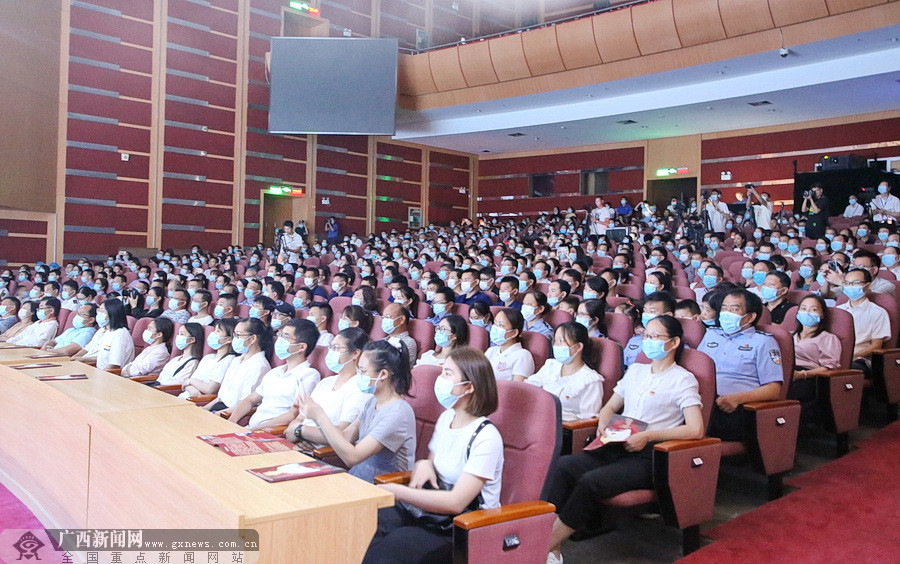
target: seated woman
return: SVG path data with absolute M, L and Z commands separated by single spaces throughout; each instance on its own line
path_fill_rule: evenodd
M 521 313 L 525 323 L 524 330 L 539 333 L 545 336 L 550 340 L 553 336 L 553 331 L 549 324 L 543 319 L 544 315 L 550 310 L 547 295 L 540 291 L 533 291 L 526 294 L 523 299 Z
M 549 562 L 561 562 L 560 546 L 576 530 L 598 525 L 603 500 L 631 490 L 653 488 L 652 455 L 654 443 L 673 439 L 700 439 L 704 433 L 698 382 L 692 374 L 677 364 L 684 346 L 682 326 L 674 317 L 662 315 L 648 322 L 642 346 L 644 354 L 652 360 L 651 364 L 634 363 L 616 385 L 612 396 L 599 414 L 598 436 L 602 436 L 614 414 L 621 412 L 622 416 L 639 420 L 647 424 L 646 430 L 632 434 L 623 442 L 612 442 L 596 449 L 560 458 L 557 470 L 551 478 L 548 501 L 556 505 L 558 516 L 553 526 Z
M 797 314 L 797 325 L 793 333 L 795 356 L 794 376 L 788 391 L 788 398 L 799 400 L 805 414 L 811 415 L 810 410 L 813 406 L 817 397 L 816 388 L 816 375 L 838 368 L 840 364 L 841 346 L 839 339 L 833 334 L 823 329 L 828 323 L 829 312 L 823 298 L 817 295 L 808 295 L 800 302 Z
M 469 335 L 468 325 L 463 317 L 453 314 L 449 314 L 440 321 L 435 329 L 435 343 L 438 349 L 425 352 L 417 362 L 415 366 L 433 365 L 442 366 L 454 348 L 468 346 Z
M 535 368 L 532 354 L 522 346 L 521 339 L 524 323 L 522 313 L 512 308 L 506 308 L 496 314 L 490 336 L 492 345 L 485 353 L 493 368 L 496 379 L 522 381 L 533 374 Z
M 418 306 L 420 301 L 419 297 L 411 287 L 407 286 L 404 286 L 392 292 L 393 303 L 405 306 L 410 312 L 410 317 L 415 319 Z
M 583 325 L 588 331 L 589 337 L 605 337 L 606 328 L 604 323 L 605 313 L 605 301 L 594 299 L 588 299 L 579 304 L 574 320 Z
M 182 386 L 190 378 L 202 359 L 205 340 L 203 326 L 197 323 L 187 323 L 180 327 L 174 341 L 174 347 L 183 353 L 169 360 L 160 372 L 157 379 L 158 385 L 177 385 Z
M 123 303 L 117 299 L 109 299 L 97 308 L 96 321 L 99 328 L 86 347 L 73 356 L 73 360 L 94 361 L 97 368 L 104 370 L 120 368 L 132 361 L 135 355 L 133 339 L 127 325 L 127 320 Z
M 210 394 L 216 394 L 232 362 L 238 357 L 230 345 L 238 319 L 234 318 L 216 320 L 213 324 L 213 332 L 207 337 L 206 342 L 214 352 L 203 357 L 189 378 L 182 385 L 183 392 L 178 396 L 184 399 L 191 397 Z
M 487 418 L 498 406 L 497 389 L 491 366 L 484 354 L 470 347 L 461 347 L 452 352 L 434 386 L 436 399 L 447 409 L 438 419 L 429 446 L 429 458 L 417 462 L 408 485 L 388 484 L 378 486 L 393 492 L 396 500 L 439 514 L 457 515 L 469 509 L 486 509 L 499 507 L 503 464 L 503 441 L 497 429 Z M 453 538 L 450 531 L 444 534 L 406 523 L 402 503 L 379 511 L 378 528 L 363 563 L 379 563 L 397 562 L 398 555 L 404 555 L 404 562 L 450 562 Z
M 361 307 L 372 315 L 377 316 L 378 304 L 376 290 L 372 286 L 361 285 L 355 290 L 351 301 L 352 305 L 360 306 Z
M 366 334 L 370 333 L 372 326 L 372 314 L 361 306 L 351 305 L 344 308 L 338 321 L 338 332 L 351 327 L 357 327 L 363 330 Z
M 475 302 L 470 306 L 468 315 L 469 319 L 469 323 L 475 326 L 481 327 L 490 332 L 493 325 L 493 315 L 488 304 L 483 302 Z
M 745 287 L 749 289 L 756 286 L 753 280 L 754 272 L 754 262 L 751 258 L 742 262 L 742 267 L 740 274 L 741 274 L 741 279 L 739 282 Z
M 17 315 L 19 321 L 6 330 L 0 338 L 0 342 L 5 342 L 23 333 L 29 327 L 37 321 L 37 314 L 38 302 L 34 301 L 23 301 L 18 308 Z M 14 298 L 18 302 L 18 298 Z
M 145 309 L 132 309 L 132 316 L 136 319 L 146 317 L 157 318 L 165 311 L 164 307 L 166 299 L 166 292 L 164 288 L 157 286 L 151 286 L 144 299 L 145 305 Z
M 142 337 L 144 341 L 148 346 L 129 363 L 122 367 L 121 375 L 128 377 L 141 376 L 159 373 L 169 360 L 171 352 L 171 341 L 174 331 L 174 324 L 170 319 L 161 317 L 151 322 L 144 331 Z
M 325 358 L 325 366 L 335 374 L 319 381 L 309 396 L 325 411 L 332 424 L 342 431 L 358 419 L 370 396 L 362 392 L 357 384 L 357 368 L 363 349 L 369 341 L 368 335 L 360 328 L 349 328 L 343 330 L 336 335 L 330 346 Z M 292 419 L 285 432 L 285 437 L 294 442 L 304 442 L 308 450 L 312 450 L 314 444 L 327 444 L 327 438 L 312 419 L 300 416 L 298 402 L 295 400 L 291 413 Z
M 221 383 L 215 399 L 207 404 L 204 409 L 215 412 L 234 407 L 257 387 L 261 379 L 271 368 L 270 362 L 273 346 L 272 331 L 259 319 L 241 319 L 235 328 L 230 345 L 239 358 L 232 361 Z
M 311 321 L 294 319 L 287 323 L 279 332 L 274 347 L 274 354 L 286 363 L 268 371 L 262 378 L 259 385 L 230 411 L 226 410 L 223 415 L 227 414 L 230 421 L 237 423 L 255 407 L 256 410 L 250 418 L 248 426 L 252 431 L 270 426 L 286 424 L 292 419 L 290 412 L 296 398 L 310 393 L 321 378 L 319 372 L 310 366 L 307 355 L 315 349 L 319 334 L 318 330 Z
M 607 297 L 609 293 L 609 285 L 605 278 L 601 276 L 592 276 L 587 279 L 586 286 L 583 293 L 583 297 L 585 301 L 590 300 L 598 300 L 601 302 L 604 312 L 607 308 Z
M 547 360 L 542 368 L 535 374 L 525 380 L 559 397 L 562 405 L 562 420 L 567 421 L 595 417 L 600 410 L 603 396 L 603 376 L 598 373 L 592 343 L 587 331 L 582 324 L 574 322 L 566 322 L 556 328 L 553 343 L 553 358 Z
M 818 273 L 821 266 L 821 261 L 816 257 L 806 257 L 801 262 L 798 268 L 798 277 L 795 283 L 795 289 L 802 290 L 808 291 L 816 281 L 816 274 Z
M 402 342 L 396 347 L 385 340 L 369 342 L 364 348 L 357 367 L 357 384 L 364 394 L 371 394 L 357 420 L 342 430 L 335 426 L 325 409 L 309 396 L 299 395 L 297 402 L 299 413 L 313 420 L 319 427 L 327 442 L 349 468 L 352 475 L 371 483 L 376 475 L 411 470 L 416 450 L 416 424 L 413 409 L 404 398 L 408 394 L 412 381 L 406 347 Z

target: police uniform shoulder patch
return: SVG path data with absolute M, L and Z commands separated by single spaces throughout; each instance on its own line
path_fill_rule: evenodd
M 782 361 L 780 351 L 777 347 L 769 350 L 769 355 L 772 361 L 777 365 L 781 365 Z

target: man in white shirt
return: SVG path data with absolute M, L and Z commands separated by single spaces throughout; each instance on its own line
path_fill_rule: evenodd
M 72 311 L 76 310 L 79 306 L 76 296 L 78 292 L 78 283 L 74 280 L 68 280 L 63 283 L 60 297 L 61 301 L 61 308 Z
M 398 342 L 402 342 L 406 345 L 409 356 L 409 365 L 414 366 L 418 357 L 418 350 L 417 343 L 409 335 L 408 328 L 410 316 L 409 311 L 406 307 L 401 305 L 392 303 L 385 307 L 382 317 L 382 329 L 387 336 L 387 340 L 396 346 Z
M 872 201 L 870 205 L 873 213 L 873 221 L 878 222 L 884 222 L 900 220 L 900 198 L 890 194 L 890 184 L 886 181 L 882 181 L 877 188 L 878 194 Z
M 167 304 L 169 309 L 163 312 L 160 316 L 182 324 L 188 322 L 190 315 L 187 309 L 187 305 L 191 299 L 187 291 L 183 289 L 175 289 Z
M 284 365 L 272 369 L 265 374 L 256 389 L 237 404 L 231 411 L 229 421 L 238 422 L 255 406 L 257 410 L 250 419 L 248 427 L 253 430 L 275 425 L 288 424 L 291 420 L 291 408 L 297 396 L 301 394 L 310 394 L 320 379 L 320 373 L 309 365 L 307 354 L 313 351 L 320 334 L 312 322 L 295 319 L 286 324 L 280 331 L 275 346 L 275 355 L 286 361 Z
M 865 210 L 864 206 L 860 205 L 856 196 L 849 196 L 849 203 L 846 207 L 842 217 L 847 218 L 851 218 L 861 216 L 864 214 Z
M 330 345 L 333 338 L 333 335 L 327 331 L 330 328 L 333 315 L 333 310 L 328 303 L 316 301 L 311 304 L 308 311 L 307 319 L 315 325 L 320 335 L 317 342 L 317 346 L 322 346 L 326 347 Z
M 200 289 L 196 291 L 191 299 L 190 308 L 192 315 L 188 321 L 194 323 L 198 323 L 202 325 L 209 325 L 213 322 L 213 318 L 210 312 L 211 301 L 212 297 L 210 292 L 206 290 Z
M 296 263 L 300 263 L 299 254 L 304 241 L 299 234 L 294 231 L 294 225 L 292 221 L 288 220 L 283 223 L 283 233 L 281 236 L 280 258 L 285 257 L 287 262 Z
M 854 320 L 855 340 L 853 368 L 862 370 L 868 376 L 871 369 L 871 353 L 883 347 L 884 341 L 890 337 L 890 323 L 887 311 L 869 300 L 866 294 L 870 287 L 872 278 L 868 270 L 860 269 L 849 270 L 844 278 L 843 291 L 850 301 L 837 306 L 851 314 Z
M 725 220 L 731 217 L 730 211 L 725 203 L 720 201 L 721 193 L 719 190 L 713 190 L 704 208 L 709 217 L 711 229 L 722 241 L 725 237 Z
M 591 234 L 602 236 L 606 235 L 607 228 L 609 227 L 612 216 L 612 210 L 604 204 L 602 197 L 597 197 L 595 200 L 595 209 L 591 211 Z
M 768 232 L 773 229 L 771 221 L 774 206 L 770 199 L 770 195 L 766 192 L 760 195 L 752 185 L 748 185 L 748 204 L 752 205 L 755 219 L 757 227 Z M 754 196 L 759 203 L 753 204 Z
M 56 298 L 43 298 L 39 303 L 37 313 L 38 321 L 30 325 L 21 333 L 9 339 L 9 343 L 27 347 L 41 348 L 56 336 L 59 326 L 57 318 L 60 308 L 60 301 Z

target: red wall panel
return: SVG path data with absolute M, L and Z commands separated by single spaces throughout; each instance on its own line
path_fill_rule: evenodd
M 319 135 L 318 138 L 318 144 L 344 148 L 350 151 L 364 154 L 368 152 L 368 138 L 365 136 L 343 135 Z
M 345 171 L 358 174 L 367 174 L 368 166 L 368 158 L 364 156 L 325 150 L 319 150 L 317 153 L 317 166 Z
M 410 163 L 399 161 L 391 161 L 378 158 L 376 167 L 378 175 L 384 175 L 399 178 L 408 181 L 421 182 L 422 174 L 422 166 L 418 163 Z
M 236 71 L 236 67 L 235 63 L 211 58 L 196 54 L 169 48 L 167 51 L 167 67 L 206 76 L 212 79 L 231 84 L 233 84 Z
M 184 206 L 186 205 L 162 204 L 162 224 L 190 225 L 196 225 L 200 224 L 209 229 L 230 230 L 232 221 L 231 218 L 232 214 L 230 209 Z
M 70 35 L 70 56 L 76 56 L 116 64 L 128 69 L 146 73 L 152 73 L 152 52 L 148 50 L 77 35 Z
M 166 89 L 167 93 L 179 96 L 207 101 L 211 104 L 230 108 L 234 107 L 235 91 L 233 87 L 172 75 L 167 76 Z
M 289 162 L 271 159 L 264 159 L 256 157 L 248 156 L 246 160 L 248 173 L 274 177 L 293 182 L 300 182 L 305 183 L 306 179 L 306 165 L 302 163 Z
M 120 204 L 147 205 L 148 197 L 149 183 L 77 176 L 66 176 L 66 193 L 67 197 L 91 198 L 115 201 Z
M 147 230 L 146 210 L 140 209 L 102 206 L 75 204 L 65 204 L 66 225 L 81 225 L 99 227 L 112 227 L 118 230 L 143 232 Z
M 91 0 L 91 3 L 97 5 L 121 11 L 123 14 L 149 21 L 153 20 L 153 2 L 140 2 L 117 0 Z
M 235 119 L 234 112 L 213 108 L 169 100 L 165 104 L 166 119 L 176 121 L 201 125 L 206 125 L 210 129 L 233 132 L 235 127 Z
M 237 14 L 223 11 L 184 0 L 169 0 L 168 11 L 168 16 L 197 23 L 208 26 L 214 30 L 233 35 L 237 34 Z
M 170 198 L 203 201 L 209 204 L 226 205 L 232 205 L 234 191 L 232 186 L 227 184 L 198 182 L 187 180 L 167 178 L 164 181 L 164 193 L 166 198 Z M 195 221 L 203 218 L 204 210 Z
M 136 178 L 147 178 L 149 167 L 149 158 L 141 155 L 132 155 L 127 163 L 122 161 L 118 153 L 70 147 L 66 150 L 67 168 L 74 169 L 115 173 L 120 176 Z
M 171 126 L 165 127 L 165 142 L 166 146 L 170 146 L 200 150 L 204 150 L 211 154 L 227 156 L 233 156 L 234 150 L 234 137 L 231 135 L 207 132 Z
M 39 260 L 46 260 L 46 241 L 42 238 L 25 238 L 4 236 L 0 236 L 0 257 L 7 261 L 8 265 L 24 263 L 33 263 Z
M 47 226 L 47 222 L 43 221 L 25 220 L 21 220 L 4 218 L 0 218 L 0 230 L 4 230 L 11 233 L 34 234 L 46 235 L 48 231 Z
M 151 88 L 151 78 L 83 64 L 71 63 L 69 70 L 69 83 L 84 86 L 117 92 L 122 95 L 146 100 Z
M 418 148 L 379 142 L 377 145 L 377 153 L 399 157 L 407 161 L 421 162 L 422 154 L 422 150 Z
M 278 155 L 288 158 L 305 161 L 307 148 L 306 141 L 278 136 L 251 132 L 247 132 L 247 138 L 248 150 Z
M 206 51 L 213 55 L 229 59 L 235 60 L 237 55 L 237 43 L 235 38 L 227 37 L 180 25 L 172 22 L 167 29 L 167 42 Z
M 153 37 L 153 26 L 149 23 L 145 23 L 129 20 L 127 25 L 123 25 L 123 19 L 117 16 L 83 8 L 77 5 L 71 5 L 71 12 L 70 27 L 90 31 L 120 38 L 124 41 L 148 47 L 152 47 Z
M 124 151 L 131 151 L 148 152 L 150 148 L 150 133 L 146 130 L 74 119 L 68 119 L 67 124 L 67 138 L 70 140 L 93 143 L 114 145 Z
M 363 177 L 334 174 L 320 171 L 316 173 L 316 183 L 317 189 L 340 191 L 346 192 L 347 194 L 364 196 L 367 192 L 367 179 Z
M 207 157 L 200 157 L 170 152 L 165 154 L 164 159 L 164 171 L 169 172 L 205 176 L 209 179 L 222 180 L 232 180 L 234 164 L 231 159 L 218 159 Z
M 106 97 L 74 91 L 68 91 L 68 111 L 72 113 L 80 113 L 95 116 L 119 119 L 120 122 L 137 125 L 149 126 L 151 122 L 151 104 L 143 102 Z
M 232 239 L 229 234 L 168 230 L 162 230 L 162 246 L 165 248 L 173 248 L 184 249 L 196 244 L 201 246 L 201 248 L 208 249 L 216 252 L 232 243 Z

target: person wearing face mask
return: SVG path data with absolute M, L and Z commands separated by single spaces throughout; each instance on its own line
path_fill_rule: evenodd
M 464 318 L 458 315 L 451 314 L 446 316 L 436 325 L 435 338 L 436 349 L 425 352 L 417 362 L 415 366 L 426 365 L 432 365 L 443 366 L 453 350 L 457 348 L 468 346 L 469 336 L 468 324 Z
M 33 302 L 36 306 L 34 313 L 37 321 L 30 324 L 17 334 L 9 336 L 12 331 L 7 332 L 7 341 L 12 344 L 28 347 L 40 348 L 52 340 L 58 332 L 59 326 L 57 318 L 60 308 L 60 301 L 55 298 L 44 298 L 38 302 Z
M 562 405 L 562 420 L 567 421 L 595 417 L 600 410 L 603 396 L 603 376 L 598 373 L 591 339 L 586 328 L 582 324 L 574 322 L 566 322 L 556 328 L 553 341 L 553 358 L 547 360 L 539 371 L 525 380 L 529 384 L 535 385 L 559 397 Z
M 707 212 L 712 232 L 722 241 L 725 237 L 725 222 L 732 217 L 728 207 L 725 203 L 721 201 L 721 191 L 714 189 L 711 193 L 709 199 L 704 206 L 704 211 Z
M 497 380 L 511 380 L 522 381 L 534 373 L 534 361 L 531 352 L 522 346 L 521 335 L 524 329 L 524 319 L 521 312 L 510 308 L 506 308 L 496 313 L 490 335 L 491 346 L 485 353 L 493 368 Z
M 335 426 L 326 410 L 308 395 L 302 394 L 296 399 L 299 415 L 307 417 L 318 425 L 327 443 L 350 469 L 350 474 L 370 483 L 380 474 L 408 471 L 413 465 L 416 447 L 416 425 L 414 412 L 404 397 L 408 395 L 412 381 L 407 352 L 401 342 L 398 348 L 384 340 L 369 342 L 364 348 L 358 362 L 356 382 L 360 390 L 369 397 L 356 420 L 343 430 Z
M 447 316 L 453 313 L 455 302 L 455 296 L 453 291 L 445 287 L 443 287 L 434 292 L 433 298 L 431 302 L 431 308 L 434 315 L 425 320 L 436 326 Z
M 855 338 L 854 359 L 850 368 L 862 370 L 868 379 L 871 373 L 871 353 L 881 348 L 886 340 L 891 336 L 889 316 L 886 310 L 868 299 L 866 294 L 870 289 L 873 279 L 869 270 L 858 268 L 848 271 L 844 277 L 842 289 L 849 301 L 836 306 L 848 312 L 853 316 L 854 322 Z
M 173 322 L 183 323 L 187 323 L 191 315 L 187 308 L 191 298 L 186 289 L 176 289 L 170 292 L 170 296 L 166 302 L 167 308 L 164 312 L 160 314 L 159 318 L 166 318 Z
M 331 298 L 338 297 L 347 297 L 352 298 L 353 292 L 350 288 L 350 278 L 346 273 L 338 272 L 332 278 L 332 282 L 331 286 L 332 292 Z
M 477 302 L 482 302 L 488 305 L 493 305 L 493 301 L 488 295 L 480 290 L 479 284 L 480 284 L 478 271 L 471 269 L 462 272 L 459 285 L 459 293 L 454 302 L 470 306 Z
M 326 347 L 330 345 L 333 338 L 332 334 L 328 332 L 333 316 L 333 310 L 329 304 L 324 302 L 313 302 L 310 306 L 306 319 L 313 323 L 320 332 L 320 336 L 316 345 Z
M 797 314 L 797 325 L 792 333 L 795 350 L 795 363 L 792 381 L 788 393 L 788 398 L 799 400 L 805 413 L 809 416 L 816 401 L 817 394 L 816 376 L 829 370 L 836 369 L 840 367 L 841 345 L 839 339 L 833 334 L 824 330 L 829 318 L 829 312 L 824 300 L 819 296 L 811 295 L 804 298 L 800 303 Z
M 703 296 L 708 292 L 715 288 L 722 281 L 724 272 L 719 265 L 710 263 L 704 268 L 698 270 L 698 275 L 702 272 L 699 284 L 695 283 L 694 287 L 692 287 L 698 301 L 702 300 Z
M 273 335 L 271 329 L 257 319 L 250 318 L 239 321 L 234 330 L 230 344 L 238 358 L 232 361 L 220 384 L 216 397 L 203 408 L 209 411 L 217 412 L 234 407 L 256 388 L 264 374 L 271 370 L 270 360 L 273 353 Z
M 543 292 L 535 290 L 524 295 L 520 311 L 525 322 L 524 330 L 541 334 L 545 336 L 548 340 L 552 340 L 553 336 L 553 330 L 545 320 L 544 317 L 550 309 L 547 296 Z
M 188 321 L 190 323 L 196 323 L 204 326 L 209 325 L 213 322 L 213 317 L 210 313 L 210 309 L 212 300 L 212 296 L 209 291 L 200 289 L 196 291 L 190 301 L 190 306 L 191 316 Z
M 618 216 L 620 220 L 627 220 L 634 211 L 632 207 L 625 198 L 621 198 L 619 206 L 615 210 L 616 215 Z
M 807 237 L 814 239 L 820 238 L 824 235 L 827 225 L 827 217 L 830 212 L 830 201 L 824 194 L 824 190 L 821 184 L 815 183 L 811 188 L 804 196 L 801 210 L 803 214 L 807 214 L 807 226 L 806 233 Z
M 216 320 L 212 323 L 213 331 L 206 337 L 206 343 L 214 350 L 210 354 L 203 356 L 193 373 L 182 384 L 182 391 L 179 397 L 183 399 L 208 394 L 216 394 L 232 361 L 236 359 L 237 355 L 232 348 L 230 343 L 238 320 L 232 318 Z
M 77 299 L 77 294 L 79 289 L 78 284 L 75 280 L 66 280 L 62 285 L 60 296 L 61 304 L 62 309 L 66 309 L 72 311 L 76 310 L 79 306 Z
M 787 312 L 797 305 L 787 300 L 787 293 L 790 288 L 790 277 L 783 272 L 777 271 L 772 271 L 767 274 L 764 283 L 760 289 L 760 296 L 766 308 L 769 310 L 772 323 L 780 325 L 782 323 Z
M 283 303 L 279 305 L 275 305 L 273 310 L 271 313 L 271 321 L 270 325 L 272 329 L 277 331 L 288 324 L 293 319 L 297 318 L 295 309 L 291 304 Z M 301 319 L 304 317 L 298 317 Z
M 342 432 L 358 419 L 363 409 L 371 396 L 363 392 L 357 384 L 357 367 L 364 347 L 369 341 L 368 335 L 360 328 L 348 328 L 338 333 L 330 346 L 325 359 L 325 366 L 334 374 L 319 381 L 310 394 L 310 398 L 323 409 L 333 425 Z M 285 438 L 303 446 L 305 450 L 312 450 L 316 445 L 327 444 L 327 439 L 313 420 L 300 415 L 299 402 L 295 400 L 290 411 L 291 420 L 284 433 Z
M 159 373 L 155 385 L 172 386 L 176 385 L 183 388 L 184 383 L 188 381 L 197 368 L 202 357 L 205 341 L 205 333 L 202 325 L 195 323 L 188 323 L 181 326 L 174 338 L 174 347 L 182 353 L 169 360 Z
M 646 431 L 631 434 L 623 443 L 613 442 L 596 449 L 561 457 L 549 480 L 548 500 L 556 506 L 557 517 L 552 528 L 548 564 L 562 563 L 560 545 L 575 532 L 603 527 L 609 517 L 603 511 L 603 501 L 628 491 L 653 488 L 653 445 L 660 441 L 700 439 L 705 435 L 699 386 L 694 375 L 677 364 L 684 347 L 682 325 L 672 317 L 662 316 L 650 322 L 642 351 L 651 361 L 650 365 L 638 363 L 631 366 L 615 387 L 611 397 L 599 412 L 598 436 L 603 434 L 608 424 L 616 413 L 647 423 Z
M 886 270 L 894 275 L 896 279 L 900 280 L 900 250 L 896 247 L 885 247 L 880 257 L 882 266 Z
M 259 295 L 254 300 L 248 314 L 249 317 L 258 319 L 267 325 L 271 325 L 272 318 L 276 305 L 272 299 L 264 295 Z
M 405 526 L 409 506 L 423 507 L 437 514 L 457 515 L 469 510 L 499 507 L 503 465 L 503 441 L 495 426 L 486 418 L 496 410 L 498 403 L 496 385 L 490 365 L 482 352 L 466 347 L 453 350 L 434 386 L 435 397 L 447 410 L 438 418 L 428 449 L 428 459 L 417 461 L 409 485 L 387 484 L 378 486 L 391 492 L 397 502 L 395 507 L 380 510 L 377 532 L 363 561 L 368 564 L 394 561 L 402 553 L 406 562 L 450 562 L 452 549 L 452 536 L 416 526 Z
M 863 205 L 858 202 L 857 196 L 853 195 L 849 197 L 848 204 L 843 212 L 842 217 L 847 218 L 861 217 L 865 213 L 865 209 Z
M 636 360 L 641 351 L 643 339 L 643 332 L 641 328 L 646 329 L 648 323 L 658 316 L 662 315 L 673 316 L 677 302 L 672 295 L 667 292 L 654 292 L 645 298 L 641 311 L 640 320 L 640 326 L 636 328 L 636 332 L 629 340 L 623 349 L 623 359 L 624 367 L 627 368 L 633 364 Z
M 740 406 L 745 403 L 778 399 L 783 382 L 782 359 L 779 347 L 771 335 L 757 331 L 755 327 L 761 315 L 763 304 L 759 297 L 743 289 L 736 289 L 725 293 L 718 316 L 720 328 L 708 328 L 698 349 L 716 360 L 717 398 L 711 419 L 709 435 L 730 441 L 742 441 L 742 426 Z
M 870 206 L 871 206 L 873 215 L 872 220 L 883 225 L 889 222 L 896 222 L 900 217 L 900 198 L 891 194 L 891 187 L 888 181 L 882 181 L 877 188 L 878 195 L 872 199 Z
M 89 343 L 80 351 L 73 355 L 73 360 L 82 360 L 86 362 L 95 362 L 97 367 L 103 370 L 121 368 L 133 360 L 135 355 L 133 339 L 128 328 L 125 307 L 119 299 L 109 299 L 97 308 L 95 320 L 99 329 L 95 333 Z
M 259 280 L 253 279 L 247 279 L 245 282 L 245 288 L 243 292 L 244 300 L 240 302 L 240 305 L 252 306 L 253 302 L 257 296 L 261 294 L 263 286 Z
M 816 283 L 816 276 L 821 266 L 821 261 L 816 257 L 807 257 L 803 259 L 798 268 L 798 276 L 795 285 L 796 289 L 805 291 L 809 291 L 813 283 Z
M 126 377 L 141 376 L 152 374 L 158 374 L 169 360 L 171 352 L 171 342 L 174 332 L 174 325 L 171 320 L 161 317 L 151 322 L 144 331 L 142 337 L 147 346 L 129 363 L 122 367 L 121 375 Z
M 3 298 L 0 304 L 0 335 L 2 335 L 19 322 L 18 312 L 20 307 L 20 301 L 16 298 L 7 296 Z
M 606 328 L 603 320 L 604 320 L 606 310 L 604 301 L 593 299 L 588 299 L 579 303 L 573 320 L 586 328 L 588 332 L 588 336 L 592 338 L 599 337 L 605 337 Z
M 385 308 L 381 320 L 381 328 L 387 337 L 388 341 L 395 345 L 402 342 L 405 346 L 404 350 L 409 354 L 408 362 L 411 367 L 414 364 L 418 356 L 418 347 L 416 342 L 409 334 L 409 323 L 410 315 L 409 311 L 405 306 L 398 304 L 388 304 Z
M 232 409 L 224 411 L 221 415 L 227 416 L 230 421 L 237 423 L 255 408 L 247 426 L 250 430 L 258 430 L 266 427 L 287 424 L 295 417 L 291 415 L 292 406 L 297 396 L 309 394 L 321 378 L 320 373 L 309 364 L 308 356 L 315 348 L 318 337 L 318 331 L 310 321 L 296 318 L 280 329 L 274 347 L 274 354 L 285 363 L 268 371 L 262 378 L 258 386 Z
M 41 349 L 71 357 L 86 347 L 93 337 L 97 330 L 95 321 L 97 310 L 97 306 L 93 304 L 87 304 L 78 308 L 73 314 L 72 328 L 65 330 L 62 334 L 46 343 Z

